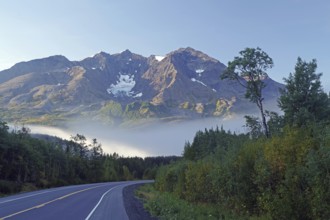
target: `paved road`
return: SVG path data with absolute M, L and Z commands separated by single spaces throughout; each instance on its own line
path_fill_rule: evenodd
M 89 220 L 100 219 L 118 219 L 123 220 L 128 219 L 123 202 L 122 191 L 125 186 L 140 183 L 149 182 L 151 181 L 128 181 L 126 182 L 118 182 L 91 184 L 81 185 L 62 187 L 38 191 L 0 198 L 0 220 L 4 219 L 45 220 L 62 220 L 66 219 L 70 220 L 83 219 Z

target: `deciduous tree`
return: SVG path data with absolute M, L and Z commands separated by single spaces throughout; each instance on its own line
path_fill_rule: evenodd
M 246 90 L 245 97 L 249 99 L 251 102 L 256 104 L 260 111 L 261 115 L 262 123 L 264 130 L 265 135 L 268 137 L 270 136 L 268 127 L 266 121 L 264 108 L 263 103 L 264 97 L 263 99 L 262 92 L 263 88 L 267 85 L 262 81 L 268 76 L 266 72 L 269 69 L 273 67 L 273 60 L 263 51 L 259 48 L 247 48 L 240 52 L 240 56 L 234 58 L 234 60 L 228 63 L 228 67 L 221 76 L 222 79 L 226 79 L 235 80 L 240 83 L 240 85 L 247 89 Z

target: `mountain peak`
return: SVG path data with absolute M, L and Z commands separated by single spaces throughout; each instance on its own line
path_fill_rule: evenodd
M 189 47 L 184 48 L 180 48 L 176 51 L 180 52 L 184 51 L 192 53 L 201 52 L 193 48 L 188 46 Z
M 122 54 L 120 55 L 127 56 L 131 56 L 132 54 L 132 52 L 128 49 L 127 49 L 119 54 Z
M 59 62 L 57 63 L 64 62 L 70 62 L 65 56 L 61 55 L 54 55 L 52 56 L 51 56 L 44 58 L 35 59 L 30 61 L 24 62 L 21 63 L 35 62 L 37 63 L 40 62 Z
M 95 58 L 102 57 L 107 57 L 111 55 L 103 51 L 100 51 L 100 52 L 94 55 L 93 57 Z
M 187 55 L 188 56 L 192 56 L 197 57 L 205 61 L 205 60 L 209 60 L 213 62 L 220 62 L 214 58 L 213 58 L 202 52 L 191 47 L 187 47 L 185 48 L 181 48 L 170 53 L 170 55 L 183 54 Z
M 51 59 L 61 61 L 68 61 L 68 60 L 65 56 L 61 55 L 55 55 L 51 56 L 44 58 L 39 59 L 39 60 L 46 59 Z
M 27 71 L 25 72 L 32 71 L 42 71 L 45 69 L 50 69 L 63 68 L 71 65 L 71 63 L 65 56 L 61 55 L 54 55 L 44 58 L 42 58 L 24 62 L 21 62 L 14 65 L 11 69 L 14 71 L 22 72 Z

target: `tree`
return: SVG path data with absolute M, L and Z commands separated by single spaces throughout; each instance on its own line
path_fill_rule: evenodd
M 92 158 L 98 158 L 102 156 L 103 154 L 102 144 L 101 146 L 100 142 L 99 144 L 96 138 L 93 138 L 92 140 L 92 144 L 90 146 L 91 150 L 91 154 Z
M 243 117 L 245 117 L 246 121 L 245 127 L 249 130 L 248 135 L 249 133 L 250 138 L 257 138 L 262 134 L 261 123 L 259 122 L 259 118 L 254 116 L 249 116 L 247 115 Z
M 268 119 L 267 123 L 270 133 L 272 136 L 281 134 L 283 132 L 284 124 L 284 119 L 283 115 L 280 115 L 276 112 L 269 111 L 265 111 L 266 115 L 266 116 Z
M 273 60 L 263 51 L 259 48 L 247 48 L 240 52 L 240 57 L 235 57 L 233 61 L 228 62 L 228 66 L 220 78 L 225 79 L 235 80 L 242 86 L 246 89 L 245 97 L 249 99 L 251 102 L 256 104 L 260 111 L 261 115 L 262 123 L 266 137 L 270 136 L 268 127 L 266 122 L 266 118 L 263 105 L 263 101 L 262 90 L 266 86 L 263 80 L 268 77 L 266 70 L 267 70 L 273 67 Z
M 323 75 L 320 73 L 316 74 L 317 64 L 315 58 L 310 62 L 303 61 L 299 56 L 297 62 L 294 74 L 290 73 L 289 77 L 283 79 L 286 83 L 285 89 L 281 91 L 281 96 L 279 99 L 279 106 L 285 114 L 284 119 L 287 124 L 300 127 L 306 125 L 311 122 L 317 122 L 324 121 L 329 118 L 330 109 L 329 108 L 329 99 L 328 95 L 324 92 L 321 85 L 320 78 Z
M 30 132 L 31 132 L 30 128 L 27 127 L 23 124 L 21 128 L 21 129 L 18 130 L 17 133 L 20 139 L 27 138 L 25 137 L 29 136 Z
M 8 133 L 9 127 L 7 123 L 0 120 L 0 137 L 3 136 L 7 135 Z
M 86 157 L 87 157 L 88 148 L 86 144 L 87 139 L 86 138 L 85 136 L 80 134 L 76 134 L 76 136 L 72 136 L 72 134 L 70 138 L 73 142 L 77 143 L 73 145 L 74 151 L 74 152 L 80 156 L 81 158 Z

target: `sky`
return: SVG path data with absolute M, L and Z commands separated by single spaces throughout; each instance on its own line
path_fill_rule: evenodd
M 303 60 L 310 61 L 315 58 L 318 64 L 318 73 L 323 73 L 321 80 L 325 90 L 330 92 L 330 0 L 324 0 L 186 0 L 78 0 L 59 0 L 55 1 L 45 0 L 12 0 L 8 1 L 0 0 L 0 70 L 6 69 L 19 62 L 55 55 L 63 55 L 72 60 L 81 60 L 102 51 L 112 54 L 128 49 L 133 52 L 147 57 L 151 55 L 165 55 L 170 52 L 177 49 L 190 46 L 211 56 L 226 64 L 247 47 L 259 47 L 267 53 L 274 61 L 274 66 L 269 72 L 270 77 L 280 82 L 292 72 L 299 55 Z

